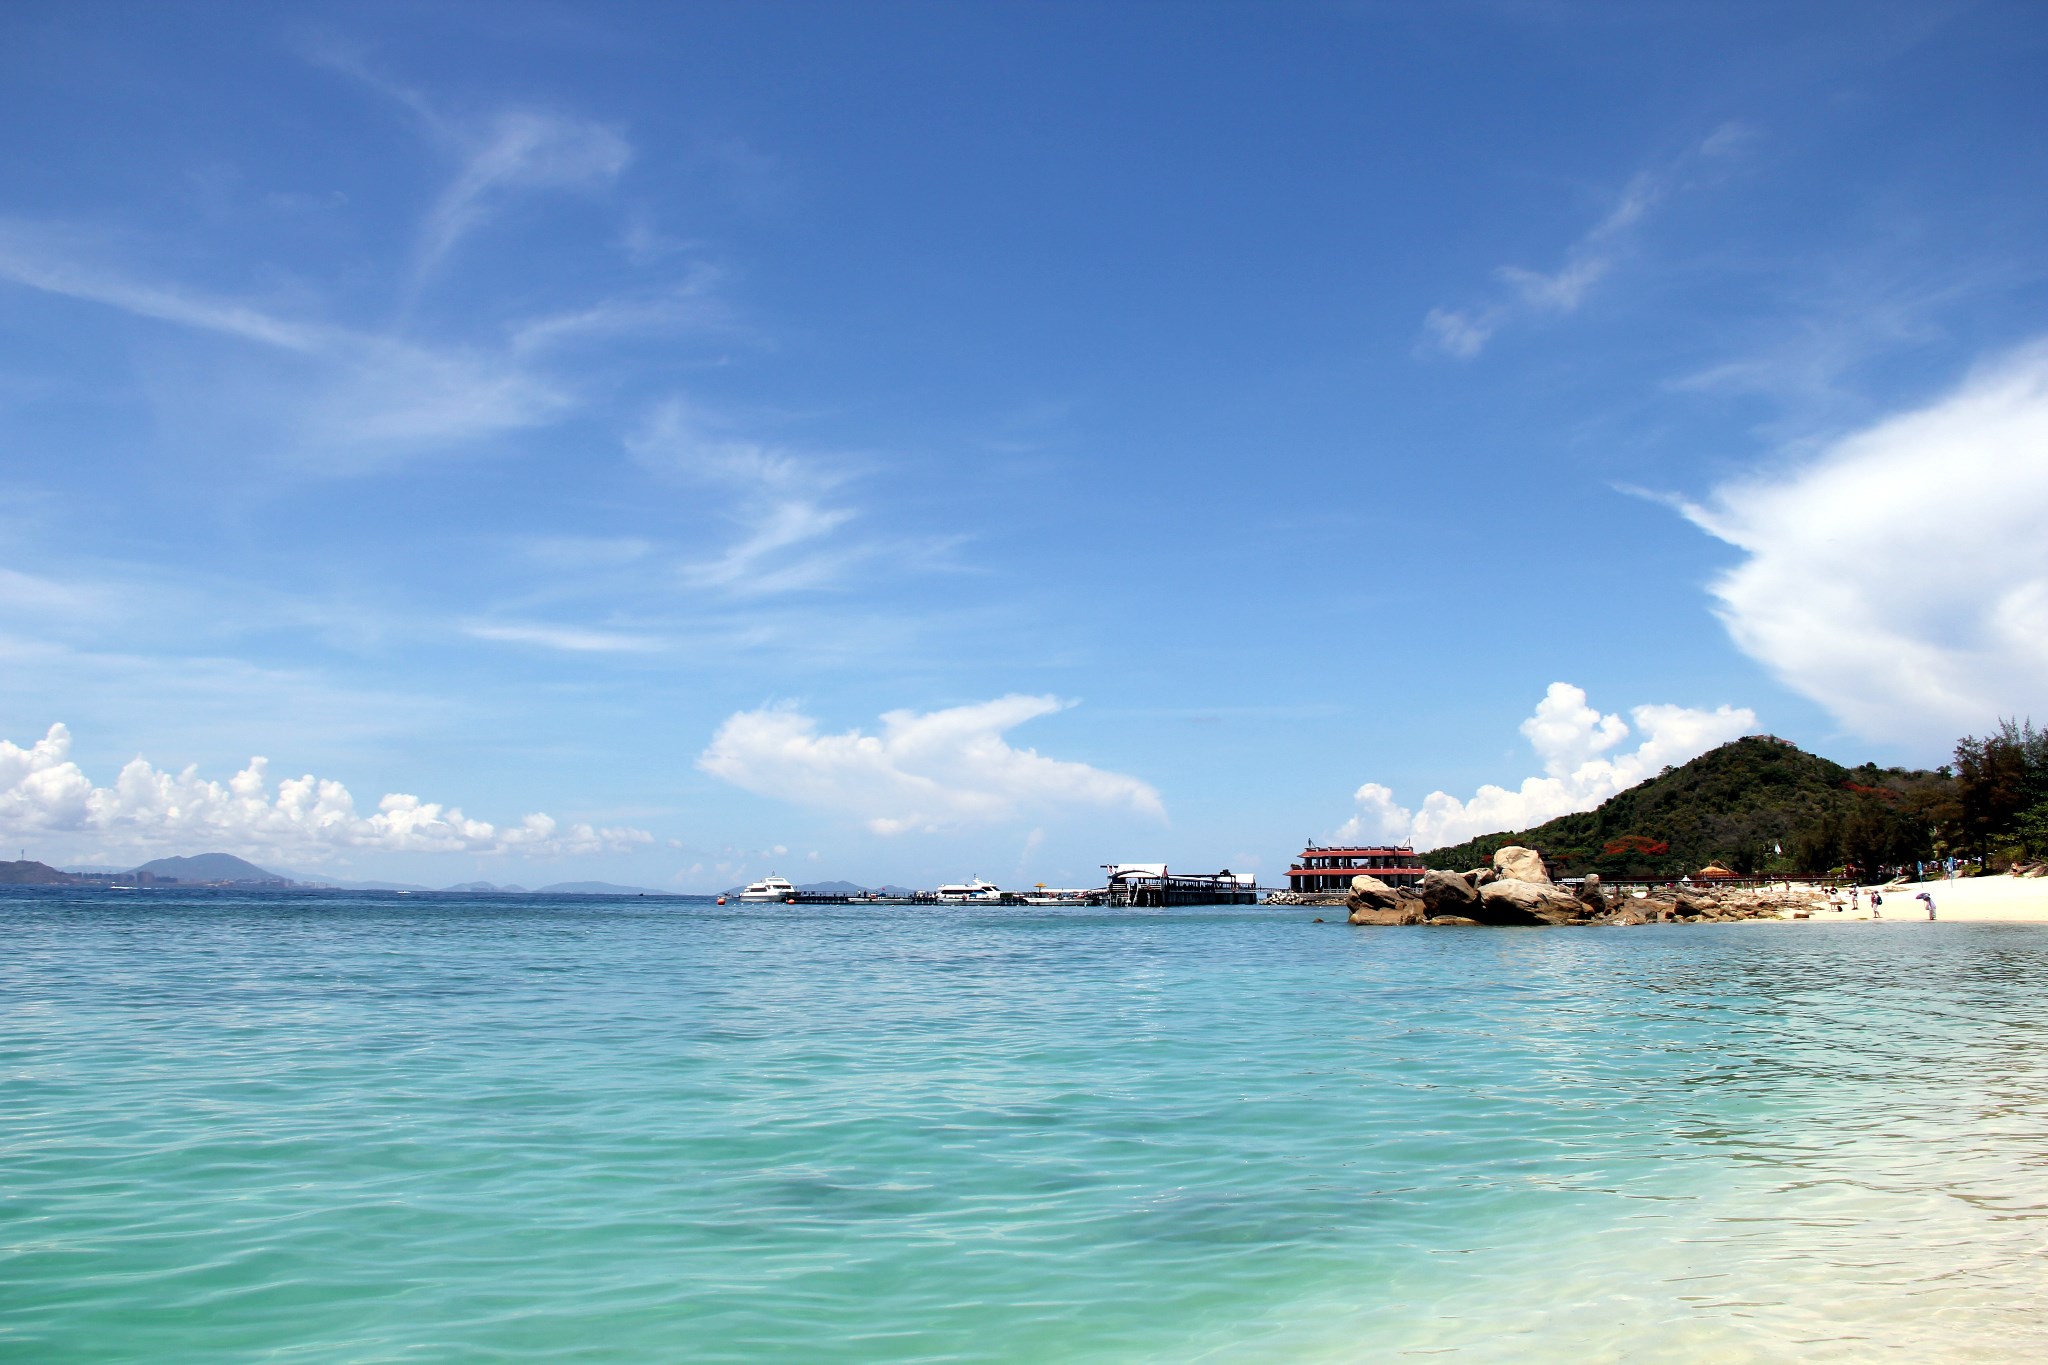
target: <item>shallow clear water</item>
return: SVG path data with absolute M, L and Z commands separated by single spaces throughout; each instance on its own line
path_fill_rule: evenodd
M 727 908 L 646 902 L 17 893 L 0 908 L 0 1359 L 32 1361 L 1374 1361 L 1423 1354 L 1484 1361 L 2010 1360 L 2047 1357 L 2048 928 L 1967 924 L 1742 925 L 1599 930 L 1353 929 L 1293 908 L 1145 912 Z

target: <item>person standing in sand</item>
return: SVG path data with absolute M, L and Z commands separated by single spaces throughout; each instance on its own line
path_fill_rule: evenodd
M 1917 894 L 1916 898 L 1926 904 L 1928 921 L 1936 921 L 1936 909 L 1935 902 L 1930 893 L 1924 891 Z

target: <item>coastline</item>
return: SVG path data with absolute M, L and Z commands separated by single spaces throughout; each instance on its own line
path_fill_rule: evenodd
M 1926 920 L 1925 908 L 1915 897 L 1924 890 L 1935 902 L 1938 921 L 1992 921 L 2048 923 L 2048 878 L 2022 878 L 1994 875 L 1950 880 L 1933 880 L 1886 887 L 1862 887 L 1864 904 L 1857 909 L 1839 914 L 1817 912 L 1814 919 L 1871 919 L 1867 896 L 1873 888 L 1883 892 L 1880 920 Z

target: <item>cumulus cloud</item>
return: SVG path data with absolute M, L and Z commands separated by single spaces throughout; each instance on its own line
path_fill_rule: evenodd
M 225 783 L 201 778 L 192 767 L 176 773 L 157 769 L 140 756 L 127 763 L 110 786 L 97 786 L 70 757 L 71 733 L 62 723 L 52 725 L 43 739 L 25 748 L 0 739 L 0 828 L 7 836 L 56 835 L 94 836 L 110 846 L 141 850 L 209 848 L 314 862 L 346 850 L 559 856 L 624 850 L 651 843 L 652 836 L 638 829 L 563 825 L 546 814 L 530 814 L 512 826 L 467 818 L 459 808 L 396 793 L 382 797 L 374 813 L 362 814 L 344 784 L 308 775 L 271 782 L 266 758 L 257 757 Z
M 1642 705 L 1631 710 L 1635 730 L 1617 714 L 1603 714 L 1589 705 L 1584 690 L 1565 682 L 1555 682 L 1520 728 L 1543 766 L 1543 775 L 1526 778 L 1516 790 L 1488 784 L 1464 801 L 1442 791 L 1431 792 L 1417 812 L 1397 803 L 1392 790 L 1378 783 L 1364 783 L 1355 795 L 1356 812 L 1336 833 L 1337 841 L 1407 842 L 1424 851 L 1485 834 L 1524 829 L 1564 814 L 1591 809 L 1613 795 L 1755 729 L 1756 718 L 1752 710 L 1723 705 L 1711 711 L 1670 705 Z M 1618 751 L 1633 732 L 1641 737 L 1635 749 Z
M 1711 585 L 1720 616 L 1738 646 L 1863 736 L 1892 742 L 1943 745 L 2002 716 L 2048 713 L 2048 342 L 2043 340 L 1988 364 L 1939 401 L 1844 437 L 1795 467 L 1720 487 L 1700 504 L 1680 503 L 1687 518 L 1748 556 Z
M 1165 812 L 1156 789 L 1139 779 L 1011 746 L 1003 736 L 1023 722 L 1058 712 L 1071 704 L 1051 696 L 1010 695 L 986 702 L 923 713 L 901 710 L 884 714 L 880 733 L 819 734 L 817 721 L 785 706 L 733 714 L 719 729 L 697 763 L 702 770 L 757 794 L 857 817 L 881 834 L 1003 822 L 1031 810 L 1120 808 L 1162 818 Z

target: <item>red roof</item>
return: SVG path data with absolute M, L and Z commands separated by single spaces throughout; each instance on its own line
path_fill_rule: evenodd
M 1371 846 L 1312 846 L 1303 850 L 1299 856 L 1305 858 L 1313 856 L 1415 856 L 1413 847 Z

